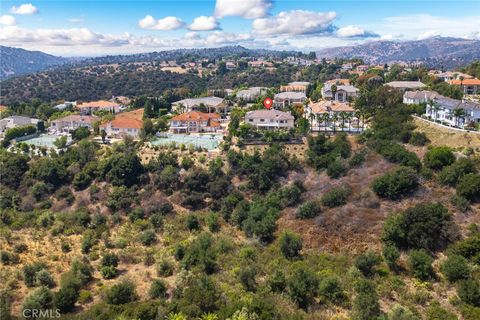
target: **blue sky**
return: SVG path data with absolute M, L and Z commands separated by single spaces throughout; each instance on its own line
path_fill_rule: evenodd
M 253 48 L 290 49 L 307 51 L 336 46 L 350 45 L 368 41 L 391 40 L 403 41 L 427 38 L 433 36 L 451 36 L 476 39 L 480 38 L 480 0 L 460 1 L 387 1 L 370 1 L 340 0 L 332 1 L 314 0 L 306 1 L 238 0 L 209 0 L 172 1 L 157 0 L 143 1 L 109 0 L 105 1 L 73 0 L 54 1 L 40 0 L 31 2 L 2 0 L 0 7 L 0 42 L 5 45 L 38 50 L 65 56 L 133 53 L 176 48 L 209 47 L 238 44 Z

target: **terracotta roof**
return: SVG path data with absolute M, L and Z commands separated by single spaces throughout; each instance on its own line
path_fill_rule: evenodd
M 480 85 L 480 80 L 478 79 L 464 79 L 463 81 L 459 80 L 452 80 L 448 82 L 452 85 Z
M 77 108 L 87 108 L 106 107 L 115 107 L 119 106 L 119 104 L 114 102 L 103 100 L 98 100 L 100 101 L 95 101 L 83 103 L 79 105 L 77 105 Z
M 0 105 L 0 111 L 3 111 L 8 109 L 8 107 L 4 105 Z
M 312 112 L 316 114 L 320 113 L 324 113 L 332 111 L 337 112 L 354 112 L 355 110 L 350 104 L 346 103 L 342 103 L 334 101 L 325 101 L 323 100 L 318 102 L 309 104 L 310 109 L 311 108 Z
M 105 127 L 109 124 L 114 128 L 128 128 L 141 129 L 143 126 L 143 120 L 124 118 L 117 118 L 112 121 L 105 124 L 102 124 L 101 127 Z
M 207 121 L 210 119 L 219 119 L 221 115 L 214 113 L 205 113 L 197 111 L 190 111 L 192 112 L 187 112 L 176 116 L 171 118 L 171 121 Z
M 336 84 L 338 83 L 344 85 L 350 85 L 350 80 L 348 79 L 332 79 L 327 81 L 326 80 L 325 84 Z
M 143 118 L 144 110 L 145 109 L 141 108 L 139 109 L 138 109 L 126 112 L 118 113 L 117 113 L 115 117 L 116 119 L 123 118 L 133 119 L 142 120 Z

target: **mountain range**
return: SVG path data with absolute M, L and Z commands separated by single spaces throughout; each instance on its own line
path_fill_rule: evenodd
M 374 41 L 358 45 L 323 49 L 317 52 L 317 57 L 322 58 L 360 58 L 369 63 L 413 62 L 421 62 L 426 65 L 439 67 L 450 68 L 456 67 L 467 64 L 476 59 L 480 59 L 480 40 L 473 40 L 445 37 L 435 37 L 427 39 L 414 41 Z

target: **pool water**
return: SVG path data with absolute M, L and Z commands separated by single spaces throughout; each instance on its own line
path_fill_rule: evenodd
M 29 144 L 39 147 L 55 148 L 54 142 L 59 138 L 62 136 L 52 135 L 41 135 L 21 142 Z M 72 140 L 70 136 L 67 136 L 67 146 L 71 141 Z
M 182 144 L 186 146 L 192 145 L 196 147 L 201 147 L 210 150 L 217 148 L 222 138 L 222 135 L 215 134 L 197 135 L 175 134 L 168 133 L 165 137 L 158 137 L 151 141 L 151 145 L 168 145 L 174 142 L 178 146 Z

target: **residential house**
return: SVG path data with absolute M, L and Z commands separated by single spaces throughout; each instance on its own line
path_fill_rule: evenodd
M 70 115 L 58 119 L 52 120 L 50 124 L 50 130 L 55 130 L 59 132 L 69 132 L 75 130 L 80 127 L 85 127 L 91 130 L 94 122 L 99 120 L 99 118 L 94 116 L 86 115 Z
M 253 102 L 261 95 L 265 92 L 266 92 L 267 88 L 263 87 L 251 87 L 247 89 L 239 90 L 236 94 L 237 101 L 238 100 L 242 100 L 248 102 Z
M 307 98 L 304 92 L 282 92 L 274 95 L 273 106 L 276 108 L 283 108 L 287 107 L 291 105 L 303 105 L 303 104 L 307 99 Z
M 237 67 L 236 63 L 231 61 L 227 61 L 226 63 L 226 67 L 228 70 L 232 70 L 237 68 Z
M 100 128 L 106 131 L 108 137 L 118 138 L 122 138 L 126 136 L 129 136 L 135 139 L 139 137 L 141 130 L 143 127 L 143 121 L 138 119 L 129 118 L 125 118 L 117 118 L 104 124 L 100 125 Z
M 230 106 L 221 98 L 212 96 L 212 97 L 191 98 L 185 99 L 178 101 L 172 103 L 172 107 L 175 112 L 183 113 L 198 110 L 202 105 L 206 107 L 206 111 L 210 112 L 213 111 L 219 113 L 223 112 L 224 114 L 230 110 Z
M 369 65 L 358 65 L 356 68 L 357 71 L 361 72 L 365 72 L 369 69 Z
M 302 92 L 306 94 L 308 89 L 310 85 L 310 82 L 305 82 L 297 81 L 295 82 L 291 82 L 286 85 L 280 86 L 280 91 L 283 92 Z
M 268 67 L 272 67 L 275 65 L 271 62 L 262 60 L 257 60 L 259 61 L 249 61 L 248 64 L 250 67 L 255 68 Z
M 317 102 L 308 104 L 305 110 L 306 116 L 309 120 L 312 128 L 312 130 L 319 130 L 322 122 L 326 125 L 326 123 L 333 123 L 334 119 L 343 123 L 344 125 L 345 121 L 350 122 L 354 118 L 356 110 L 348 103 L 344 102 L 340 102 L 331 100 L 322 100 Z M 324 116 L 328 115 L 328 121 L 326 121 Z M 357 122 L 359 120 L 355 118 Z
M 404 91 L 409 90 L 419 90 L 425 87 L 426 87 L 426 85 L 419 81 L 393 81 L 388 83 L 384 85 L 400 90 Z
M 341 71 L 348 71 L 353 69 L 353 64 L 349 63 L 346 63 L 341 66 Z
M 66 101 L 62 103 L 54 106 L 53 108 L 57 109 L 58 110 L 63 110 L 70 107 L 76 107 L 76 101 Z
M 426 109 L 426 116 L 434 120 L 437 120 L 452 126 L 456 126 L 462 128 L 472 123 L 476 124 L 480 123 L 480 104 L 478 103 L 463 101 L 440 96 L 427 102 Z
M 35 118 L 31 118 L 22 116 L 18 116 L 14 115 L 14 116 L 7 117 L 0 120 L 0 132 L 3 132 L 7 130 L 12 128 L 26 126 L 30 125 L 37 126 L 38 122 L 42 121 L 40 120 Z
M 422 90 L 420 91 L 406 91 L 403 96 L 403 103 L 408 104 L 417 104 L 426 103 L 429 101 L 441 96 L 440 94 L 434 91 Z
M 326 83 L 322 89 L 322 97 L 327 100 L 332 100 L 340 102 L 346 102 L 353 98 L 357 97 L 359 90 L 355 87 L 351 85 L 335 85 L 337 90 L 331 90 L 334 84 Z
M 215 132 L 221 128 L 219 120 L 221 115 L 214 113 L 205 113 L 197 111 L 191 111 L 173 117 L 169 122 L 170 126 L 170 131 L 174 133 L 188 133 L 211 132 Z
M 289 112 L 284 112 L 277 110 L 273 109 L 269 110 L 265 109 L 250 111 L 246 113 L 245 118 L 245 123 L 253 126 L 259 129 L 264 129 L 268 130 L 275 129 L 290 129 L 294 128 L 294 119 L 293 115 Z
M 480 80 L 478 79 L 464 79 L 462 80 L 453 80 L 449 82 L 449 84 L 460 87 L 464 93 L 469 95 L 474 94 L 480 94 Z
M 333 85 L 334 84 L 338 86 L 339 85 L 350 85 L 350 80 L 348 79 L 343 79 L 337 78 L 339 79 L 333 79 L 325 81 L 324 85 L 325 84 Z
M 461 72 L 447 71 L 445 72 L 444 72 L 433 74 L 435 77 L 444 81 L 448 82 L 452 80 L 459 80 L 461 76 L 464 79 L 473 79 L 474 77 L 470 75 Z
M 104 111 L 105 111 L 113 113 L 118 113 L 122 109 L 120 103 L 104 100 L 98 100 L 100 101 L 95 101 L 84 103 L 78 104 L 77 107 L 82 115 L 86 115 L 93 114 L 93 112 Z

